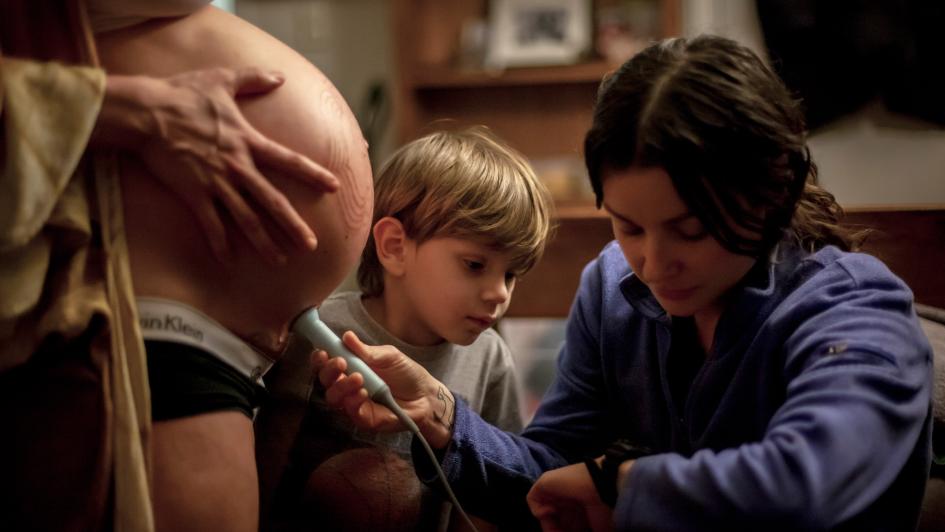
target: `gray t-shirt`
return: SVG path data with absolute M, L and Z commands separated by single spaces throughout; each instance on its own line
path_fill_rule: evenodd
M 309 528 L 316 523 L 320 530 L 369 528 L 380 530 L 445 530 L 450 520 L 450 506 L 420 483 L 413 470 L 410 451 L 412 436 L 409 432 L 378 434 L 358 429 L 343 414 L 331 410 L 325 402 L 320 384 L 299 373 L 310 370 L 307 350 L 296 349 L 287 353 L 264 380 L 274 399 L 272 416 L 263 411 L 257 424 L 258 457 L 264 502 L 263 527 L 283 529 Z M 520 432 L 522 419 L 519 407 L 519 387 L 510 350 L 497 332 L 487 329 L 469 347 L 445 343 L 430 347 L 406 344 L 388 332 L 367 313 L 359 292 L 343 292 L 330 297 L 319 307 L 319 317 L 339 336 L 351 329 L 368 345 L 392 345 L 416 361 L 490 423 L 509 431 Z M 291 444 L 287 463 L 267 454 L 266 447 L 279 448 L 273 442 L 287 437 L 287 423 L 276 418 L 290 419 L 294 409 L 303 418 Z M 277 466 L 284 471 L 275 482 L 272 500 L 267 504 L 265 468 Z
M 432 376 L 444 384 L 455 394 L 459 394 L 484 420 L 505 430 L 516 432 L 522 430 L 522 418 L 519 408 L 519 392 L 514 369 L 514 364 L 509 348 L 494 329 L 486 329 L 470 346 L 461 346 L 445 342 L 435 346 L 416 346 L 405 343 L 391 334 L 370 316 L 363 305 L 360 292 L 351 292 L 333 294 L 319 307 L 319 316 L 325 324 L 340 336 L 347 330 L 355 332 L 362 341 L 369 345 L 391 345 L 407 355 L 424 367 Z M 406 450 L 409 454 L 409 444 Z

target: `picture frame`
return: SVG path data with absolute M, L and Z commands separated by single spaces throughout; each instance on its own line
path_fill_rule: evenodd
M 591 0 L 491 0 L 489 16 L 489 36 L 485 63 L 487 68 L 502 69 L 509 67 L 564 65 L 577 63 L 591 48 L 592 32 Z

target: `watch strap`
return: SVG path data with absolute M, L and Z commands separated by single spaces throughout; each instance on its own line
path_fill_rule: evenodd
M 589 458 L 584 461 L 601 500 L 610 507 L 615 507 L 617 495 L 616 484 L 616 476 L 612 481 L 607 478 L 604 472 L 595 459 Z
M 617 480 L 620 466 L 627 461 L 653 454 L 649 448 L 635 445 L 628 440 L 622 439 L 614 442 L 607 448 L 600 466 L 592 459 L 584 460 L 600 497 L 601 501 L 611 507 L 615 507 L 618 495 Z

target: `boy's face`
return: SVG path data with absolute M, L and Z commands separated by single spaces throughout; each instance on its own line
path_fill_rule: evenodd
M 493 325 L 507 310 L 517 278 L 511 270 L 511 255 L 473 240 L 450 237 L 437 237 L 418 244 L 412 240 L 406 240 L 403 282 L 405 301 L 397 305 L 406 315 L 398 319 L 405 329 L 397 333 L 401 339 L 414 345 L 432 345 L 446 341 L 460 345 L 469 345 L 486 329 Z

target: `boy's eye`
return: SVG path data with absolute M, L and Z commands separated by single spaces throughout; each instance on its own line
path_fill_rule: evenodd
M 513 272 L 506 272 L 505 276 L 505 280 L 506 286 L 510 286 L 513 282 L 514 283 L 517 278 L 517 274 Z

